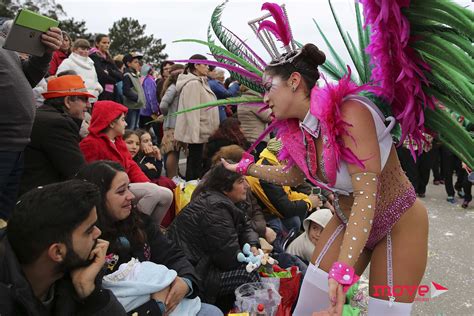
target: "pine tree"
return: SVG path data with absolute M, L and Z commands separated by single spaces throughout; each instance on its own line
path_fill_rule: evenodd
M 118 21 L 114 22 L 113 26 L 109 29 L 109 34 L 111 42 L 110 51 L 112 55 L 123 54 L 134 52 L 139 52 L 143 54 L 145 61 L 154 65 L 158 65 L 163 60 L 167 58 L 167 55 L 162 52 L 167 44 L 162 44 L 161 39 L 155 39 L 153 35 L 145 35 L 146 24 L 141 25 L 138 20 L 130 18 L 123 18 Z
M 2 2 L 0 5 L 0 13 L 4 16 L 11 17 L 13 18 L 21 8 L 25 8 L 38 13 L 48 16 L 57 20 L 58 19 L 66 15 L 64 10 L 60 4 L 57 4 L 55 0 L 2 0 Z
M 61 21 L 59 27 L 60 27 L 62 31 L 64 31 L 69 34 L 73 41 L 79 38 L 88 39 L 90 39 L 92 35 L 89 33 L 87 33 L 87 29 L 85 23 L 87 23 L 83 20 L 81 21 L 77 21 L 73 19 L 75 18 L 69 18 L 71 19 L 66 19 Z

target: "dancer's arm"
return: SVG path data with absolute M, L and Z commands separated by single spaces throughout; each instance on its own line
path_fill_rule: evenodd
M 304 182 L 305 176 L 303 172 L 296 166 L 293 166 L 287 170 L 284 170 L 284 166 L 257 165 L 253 163 L 249 165 L 249 166 L 245 175 L 252 176 L 266 181 L 273 184 L 285 186 L 296 186 Z M 236 172 L 238 164 L 231 164 L 226 161 L 222 158 L 222 163 L 228 170 Z
M 347 273 L 351 276 L 350 285 L 357 279 L 353 268 L 364 248 L 370 234 L 376 205 L 378 179 L 381 169 L 380 152 L 375 125 L 372 115 L 366 107 L 356 101 L 348 101 L 342 105 L 341 109 L 343 120 L 348 123 L 348 134 L 342 137 L 344 144 L 364 163 L 365 169 L 353 164 L 348 164 L 348 170 L 351 177 L 354 194 L 354 199 L 337 262 L 332 267 L 329 272 L 329 297 L 334 306 L 345 279 L 349 279 Z M 336 277 L 332 278 L 335 273 Z
M 381 171 L 380 152 L 375 125 L 372 115 L 368 109 L 363 105 L 355 101 L 348 101 L 342 107 L 342 112 L 343 118 L 350 126 L 348 129 L 349 134 L 343 137 L 344 144 L 365 164 L 365 170 L 354 164 L 348 164 L 348 170 L 351 176 L 352 184 L 354 192 L 354 201 L 352 207 L 338 260 L 352 266 L 356 263 L 368 239 L 372 225 L 372 221 L 374 216 L 378 183 L 378 177 Z

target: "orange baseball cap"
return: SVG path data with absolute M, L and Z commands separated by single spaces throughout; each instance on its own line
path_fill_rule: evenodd
M 82 96 L 90 98 L 97 98 L 88 92 L 81 77 L 77 75 L 65 75 L 60 77 L 50 80 L 47 85 L 47 91 L 41 95 L 46 99 L 57 98 L 61 97 L 70 96 Z

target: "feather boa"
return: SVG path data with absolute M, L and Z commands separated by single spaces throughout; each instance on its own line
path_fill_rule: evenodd
M 344 146 L 341 138 L 345 135 L 350 136 L 346 128 L 351 126 L 341 118 L 340 106 L 343 102 L 345 96 L 357 94 L 366 89 L 366 86 L 358 86 L 350 80 L 351 72 L 349 67 L 348 74 L 341 79 L 337 85 L 326 82 L 325 88 L 321 89 L 315 86 L 311 92 L 311 101 L 310 112 L 320 121 L 321 127 L 321 134 L 323 135 L 324 151 L 323 155 L 326 175 L 331 185 L 335 185 L 336 176 L 340 166 L 341 159 L 350 164 L 355 164 L 364 169 L 364 164 L 355 155 L 350 149 Z
M 366 23 L 371 25 L 372 35 L 367 50 L 371 57 L 371 61 L 374 66 L 371 79 L 382 88 L 373 92 L 386 98 L 391 104 L 392 111 L 402 128 L 401 144 L 408 137 L 421 147 L 423 141 L 424 121 L 424 108 L 435 109 L 435 99 L 425 94 L 422 87 L 430 85 L 423 72 L 431 70 L 429 65 L 423 61 L 415 50 L 408 45 L 417 39 L 410 37 L 410 24 L 407 18 L 403 15 L 401 10 L 410 6 L 410 0 L 389 0 L 385 1 L 375 0 L 360 0 L 363 6 Z

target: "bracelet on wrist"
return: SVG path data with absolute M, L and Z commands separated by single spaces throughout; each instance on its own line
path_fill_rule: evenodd
M 343 290 L 345 294 L 349 288 L 358 281 L 360 277 L 356 275 L 353 267 L 346 264 L 342 262 L 334 262 L 328 274 L 328 279 L 333 279 L 340 284 L 343 285 Z

